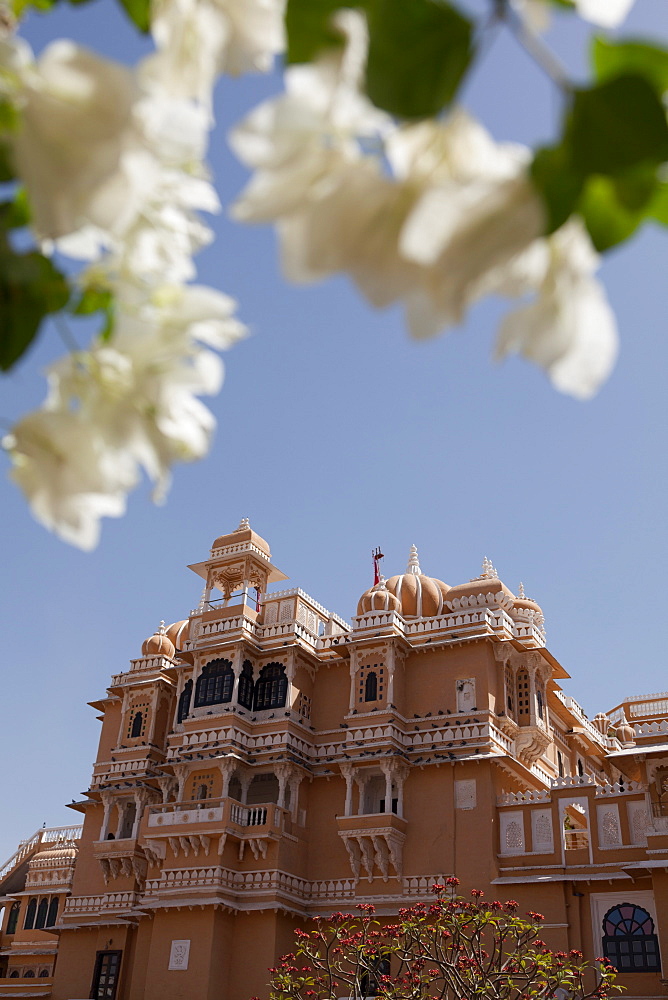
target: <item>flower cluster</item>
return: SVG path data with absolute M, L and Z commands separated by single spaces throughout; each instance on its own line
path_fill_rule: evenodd
M 196 276 L 193 257 L 213 236 L 199 214 L 221 208 L 204 163 L 211 124 L 211 96 L 217 73 L 267 68 L 283 44 L 283 0 L 162 0 L 154 5 L 152 31 L 157 51 L 131 70 L 67 41 L 53 42 L 37 60 L 24 40 L 8 32 L 0 43 L 2 87 L 16 114 L 17 126 L 9 135 L 13 162 L 30 204 L 34 231 L 44 248 L 86 263 L 78 278 L 79 296 L 107 302 L 108 330 L 86 350 L 76 351 L 49 367 L 49 392 L 42 407 L 20 420 L 2 442 L 13 462 L 12 477 L 25 493 L 37 519 L 71 543 L 87 550 L 97 544 L 101 517 L 123 514 L 127 495 L 144 473 L 155 483 L 154 498 L 164 496 L 173 463 L 201 458 L 208 450 L 216 421 L 198 397 L 219 392 L 224 370 L 217 354 L 245 335 L 245 328 L 234 316 L 237 303 L 219 291 L 190 283 Z
M 361 13 L 347 10 L 339 12 L 335 22 L 347 40 L 344 49 L 329 51 L 311 64 L 287 67 L 284 94 L 259 106 L 231 133 L 230 142 L 239 157 L 255 172 L 232 208 L 237 220 L 276 223 L 286 276 L 297 282 L 310 282 L 339 271 L 348 273 L 371 303 L 379 308 L 403 300 L 408 328 L 416 338 L 425 338 L 462 321 L 469 307 L 490 292 L 515 297 L 534 296 L 504 319 L 497 342 L 497 358 L 516 351 L 545 368 L 556 388 L 580 398 L 590 397 L 610 372 L 617 353 L 617 328 L 603 289 L 594 276 L 600 261 L 582 224 L 573 219 L 552 236 L 544 239 L 545 219 L 541 201 L 528 175 L 529 150 L 516 144 L 495 142 L 482 126 L 459 108 L 446 118 L 401 125 L 374 107 L 361 90 L 367 50 L 366 21 Z
M 468 996 L 493 996 L 499 1000 L 529 1000 L 533 997 L 569 995 L 575 1000 L 607 997 L 620 988 L 614 983 L 615 971 L 605 959 L 597 960 L 598 981 L 591 991 L 586 984 L 587 966 L 580 951 L 554 952 L 537 936 L 542 915 L 531 912 L 526 918 L 519 916 L 517 900 L 483 902 L 483 891 L 472 889 L 469 900 L 455 894 L 459 882 L 454 876 L 433 885 L 436 901 L 430 905 L 420 902 L 399 911 L 399 922 L 384 924 L 372 919 L 375 911 L 371 904 L 357 905 L 358 915 L 340 912 L 315 920 L 315 931 L 296 931 L 296 952 L 284 955 L 272 973 L 270 1000 L 332 999 L 334 989 L 344 989 L 347 996 L 372 995 L 393 1000 L 414 1000 L 418 997 L 440 996 L 444 1000 L 461 1000 Z

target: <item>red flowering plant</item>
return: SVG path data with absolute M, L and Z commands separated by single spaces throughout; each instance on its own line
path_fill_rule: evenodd
M 400 909 L 397 922 L 380 925 L 372 904 L 359 904 L 356 913 L 336 913 L 328 918 L 316 918 L 313 930 L 297 930 L 295 952 L 284 956 L 278 967 L 272 969 L 270 1000 L 323 1000 L 370 997 L 391 1000 L 471 1000 L 476 997 L 491 1000 L 567 1000 L 602 1000 L 622 988 L 614 982 L 616 971 L 604 958 L 589 966 L 579 951 L 554 952 L 539 938 L 542 915 L 531 911 L 524 917 L 518 915 L 516 901 L 483 901 L 483 891 L 473 889 L 470 900 L 456 894 L 459 881 L 453 877 L 433 886 L 435 902 Z

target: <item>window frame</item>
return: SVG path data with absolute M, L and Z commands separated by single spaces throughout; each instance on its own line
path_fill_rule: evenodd
M 118 989 L 118 985 L 122 963 L 122 958 L 123 952 L 119 949 L 113 950 L 101 950 L 96 952 L 95 962 L 90 992 L 89 996 L 91 1000 L 114 1000 Z M 117 959 L 117 963 L 115 971 L 115 977 L 111 985 L 111 992 L 100 992 L 100 987 L 108 984 L 101 984 L 100 980 L 102 973 L 102 967 L 106 958 L 113 958 Z

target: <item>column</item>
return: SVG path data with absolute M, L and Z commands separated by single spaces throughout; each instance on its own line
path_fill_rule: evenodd
M 339 767 L 346 783 L 346 796 L 344 810 L 344 815 L 348 816 L 352 815 L 353 801 L 353 768 L 351 764 L 340 764 Z
M 291 793 L 291 800 L 290 809 L 292 821 L 296 823 L 298 819 L 299 797 L 299 790 L 303 776 L 300 772 L 292 776 L 289 782 L 289 785 Z
M 154 690 L 151 703 L 151 719 L 146 741 L 150 744 L 154 741 L 157 717 L 159 701 L 159 690 L 156 686 Z
M 396 662 L 395 661 L 395 649 L 393 643 L 388 643 L 386 661 L 386 666 L 388 678 L 387 683 L 387 689 L 386 702 L 388 706 L 394 704 L 394 678 Z
M 362 775 L 355 774 L 354 779 L 358 789 L 358 807 L 356 815 L 362 815 L 364 812 L 364 797 L 366 784 L 366 780 Z
M 403 794 L 404 792 L 404 785 L 409 773 L 409 768 L 406 766 L 398 766 L 395 771 L 395 777 L 397 785 L 397 796 L 398 800 L 397 805 L 397 815 L 403 819 L 404 810 L 403 808 L 404 802 Z
M 138 789 L 134 792 L 135 810 L 135 815 L 131 837 L 133 839 L 137 839 L 144 809 L 148 798 L 146 790 L 142 789 Z
M 252 780 L 252 775 L 249 773 L 243 773 L 240 775 L 241 793 L 241 803 L 245 805 L 247 802 L 247 797 L 250 784 Z
M 124 820 L 126 804 L 124 801 L 121 800 L 116 803 L 118 819 L 115 834 L 115 839 L 120 839 L 121 834 Z
M 381 765 L 385 775 L 385 781 L 386 785 L 385 792 L 385 813 L 392 813 L 392 769 L 390 763 L 384 765 L 386 766 Z
M 221 797 L 229 797 L 229 787 L 237 766 L 237 760 L 223 759 L 218 762 L 219 770 L 221 771 L 222 779 L 222 786 Z
M 111 810 L 113 802 L 111 798 L 108 794 L 103 792 L 101 796 L 104 811 L 103 816 L 102 826 L 100 831 L 99 840 L 106 840 L 109 829 L 109 823 Z
M 279 786 L 277 805 L 281 808 L 285 808 L 285 796 L 287 783 L 291 773 L 291 767 L 287 764 L 279 764 L 274 768 L 274 772 L 278 780 Z
M 234 681 L 231 699 L 232 704 L 238 704 L 238 696 L 239 680 L 242 668 L 242 660 L 241 649 L 235 651 L 233 663 L 232 667 L 234 675 Z

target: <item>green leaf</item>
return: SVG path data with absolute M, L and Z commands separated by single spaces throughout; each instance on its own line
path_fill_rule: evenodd
M 95 286 L 88 286 L 84 290 L 72 311 L 76 315 L 89 315 L 98 311 L 109 309 L 113 298 L 111 291 L 107 288 Z
M 628 239 L 641 223 L 645 215 L 643 207 L 634 210 L 621 204 L 614 179 L 600 175 L 595 175 L 588 178 L 577 209 L 583 218 L 595 247 L 600 253 Z
M 582 190 L 584 180 L 583 176 L 572 168 L 567 147 L 563 146 L 539 149 L 534 156 L 530 171 L 533 182 L 543 200 L 547 216 L 546 236 L 555 231 L 567 220 L 574 210 Z
M 287 51 L 287 63 L 299 63 L 312 61 L 322 49 L 343 45 L 344 37 L 331 26 L 331 19 L 335 12 L 345 5 L 345 0 L 288 0 L 285 19 L 288 42 Z M 356 7 L 365 7 L 365 0 L 362 0 Z
M 45 316 L 64 307 L 69 297 L 69 288 L 66 280 L 49 259 L 35 251 L 20 255 L 4 248 L 0 262 L 0 370 L 7 371 L 21 357 L 33 341 Z
M 668 226 L 668 183 L 663 183 L 657 185 L 654 195 L 650 203 L 646 213 L 648 217 L 660 223 L 665 226 Z
M 151 8 L 151 0 L 118 0 L 130 19 L 140 31 L 146 33 L 150 30 Z M 82 0 L 70 0 L 70 2 L 82 2 Z
M 575 169 L 585 174 L 598 174 L 613 175 L 646 161 L 659 164 L 668 157 L 668 124 L 663 106 L 652 86 L 644 77 L 632 74 L 625 74 L 587 89 L 577 90 L 574 95 L 573 104 L 567 125 L 565 139 L 569 146 L 572 163 Z
M 44 12 L 49 11 L 55 4 L 58 0 L 12 0 L 11 7 L 13 13 L 17 19 L 21 19 L 29 8 Z
M 638 40 L 616 42 L 604 37 L 595 37 L 592 43 L 591 58 L 597 78 L 602 81 L 627 73 L 635 73 L 645 77 L 654 85 L 659 95 L 668 90 L 668 50 L 659 46 Z
M 473 23 L 444 0 L 372 0 L 369 6 L 370 39 L 366 86 L 368 95 L 377 106 L 399 117 L 413 119 L 436 115 L 452 101 L 474 55 L 472 41 Z

